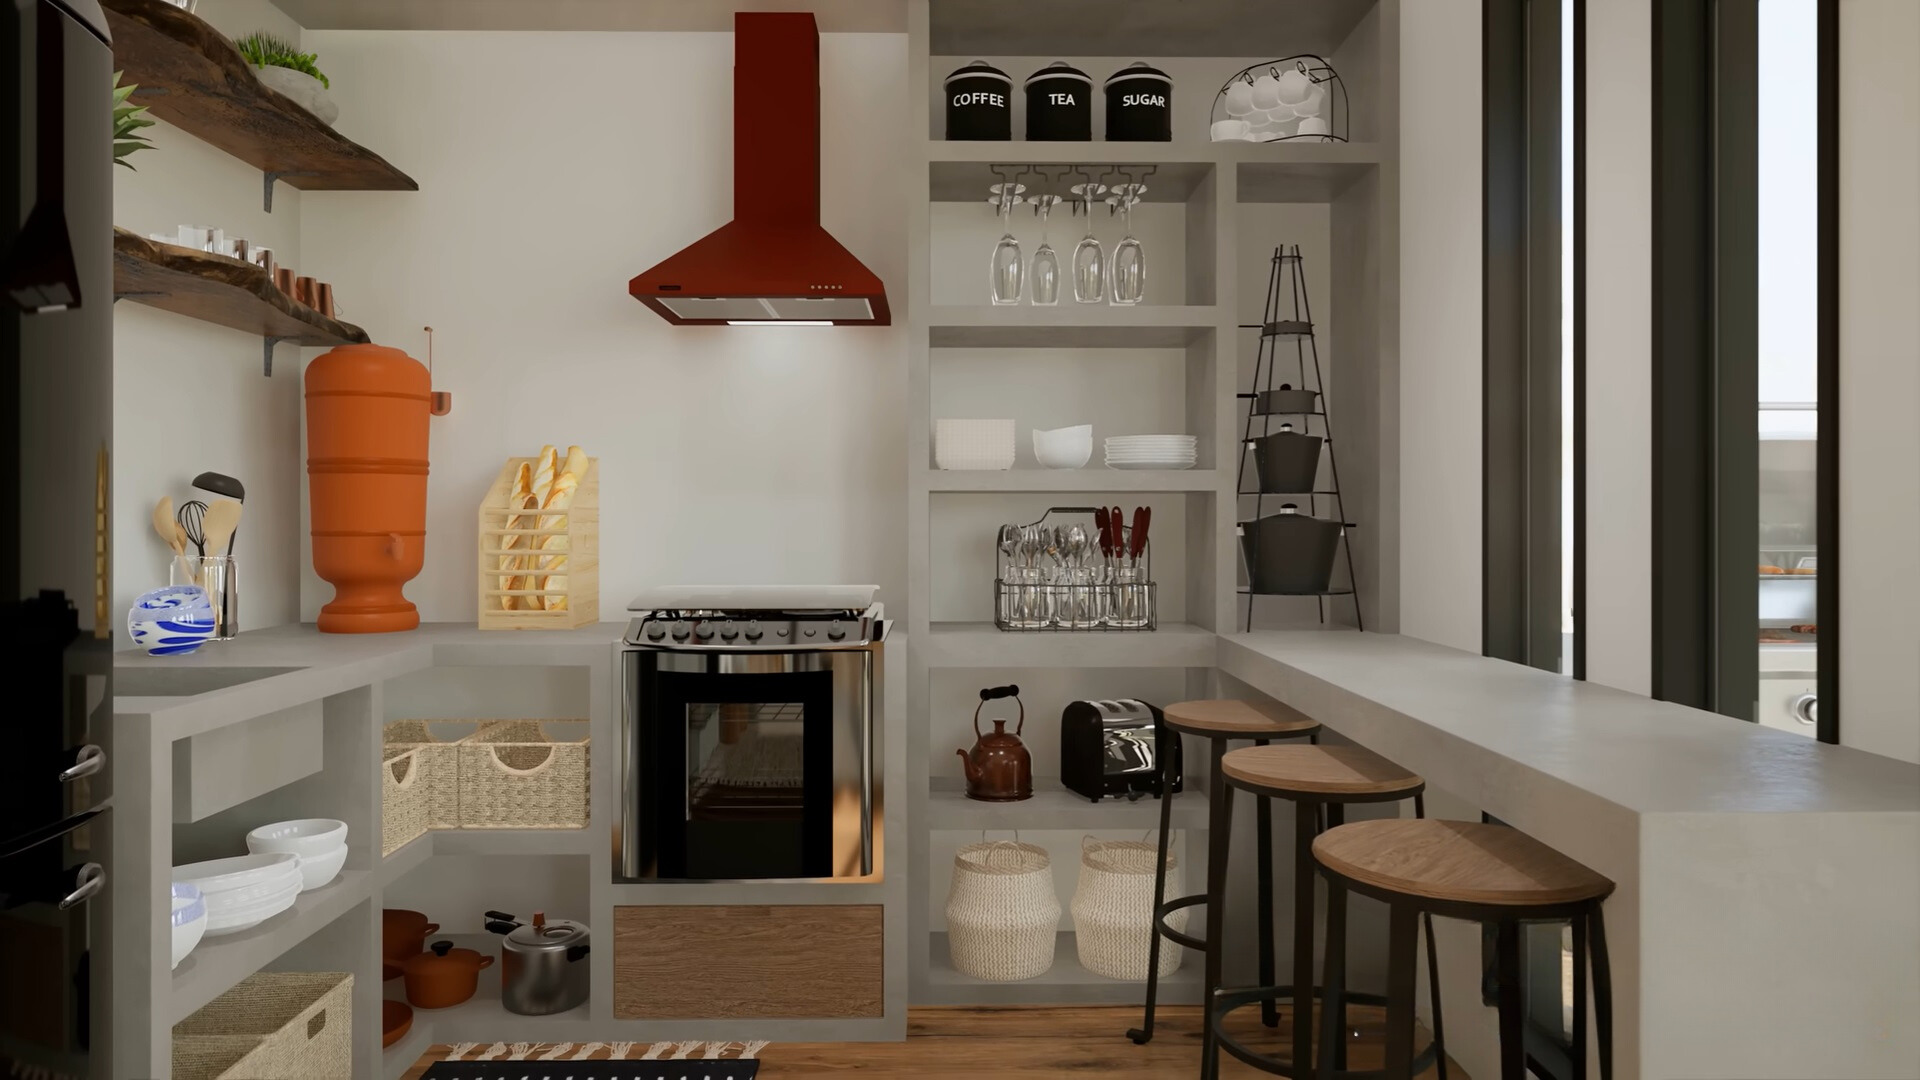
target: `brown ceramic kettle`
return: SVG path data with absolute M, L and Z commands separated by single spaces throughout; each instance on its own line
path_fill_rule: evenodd
M 973 722 L 977 741 L 971 750 L 956 750 L 962 759 L 965 772 L 967 797 L 983 801 L 1019 801 L 1032 797 L 1031 755 L 1019 737 L 1024 727 L 1024 705 L 1019 701 L 1017 684 L 981 690 Z M 1006 733 L 1004 719 L 993 719 L 994 733 L 982 734 L 979 727 L 980 713 L 989 700 L 1012 697 L 1019 709 L 1015 733 Z

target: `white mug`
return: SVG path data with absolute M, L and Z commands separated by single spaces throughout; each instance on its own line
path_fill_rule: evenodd
M 209 230 L 205 228 L 183 224 L 178 227 L 176 245 L 191 249 L 205 251 L 209 238 Z
M 1282 105 L 1278 80 L 1270 73 L 1259 76 L 1251 86 L 1251 103 L 1254 108 L 1260 110 L 1271 110 Z
M 1315 83 L 1311 89 L 1306 99 L 1290 107 L 1292 112 L 1299 117 L 1315 117 L 1320 115 L 1325 104 L 1326 93 L 1324 88 Z
M 1228 87 L 1224 94 L 1225 113 L 1230 117 L 1243 117 L 1254 110 L 1253 99 L 1253 86 L 1245 80 L 1236 78 Z
M 1298 66 L 1280 74 L 1275 84 L 1279 102 L 1291 106 L 1304 102 L 1315 87 L 1313 80 Z
M 1330 133 L 1327 121 L 1323 118 L 1315 116 L 1302 117 L 1298 123 L 1297 134 L 1301 136 L 1318 136 L 1325 137 Z M 1321 141 L 1330 141 L 1323 138 Z
M 1228 119 L 1214 122 L 1210 129 L 1212 141 L 1231 141 L 1244 140 L 1249 137 L 1250 124 L 1246 119 Z

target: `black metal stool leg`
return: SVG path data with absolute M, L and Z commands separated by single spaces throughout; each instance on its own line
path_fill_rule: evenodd
M 1334 1080 L 1335 1072 L 1340 1067 L 1339 1054 L 1328 1050 L 1346 1043 L 1344 988 L 1346 932 L 1346 890 L 1338 881 L 1327 879 L 1327 925 L 1321 997 L 1320 1054 L 1318 1062 L 1319 1080 Z M 1306 1070 L 1300 1069 L 1295 1071 L 1297 1080 L 1306 1080 Z
M 1205 967 L 1202 998 L 1204 1031 L 1201 1074 L 1202 1080 L 1212 1080 L 1218 1074 L 1219 1050 L 1214 1013 L 1214 996 L 1221 983 L 1227 885 L 1227 866 L 1230 843 L 1232 788 L 1226 784 L 1222 768 L 1226 740 L 1213 739 L 1209 776 L 1209 818 L 1210 822 Z
M 1408 903 L 1390 904 L 1384 1077 L 1388 1080 L 1411 1080 L 1413 1059 L 1414 998 L 1417 979 L 1417 963 L 1418 911 Z
M 1588 928 L 1594 1002 L 1594 1024 L 1601 1080 L 1612 1080 L 1612 1029 L 1610 964 L 1607 951 L 1601 906 L 1597 900 L 1589 907 Z
M 1156 1010 L 1158 971 L 1163 940 L 1160 929 L 1160 909 L 1165 900 L 1166 870 L 1170 839 L 1171 801 L 1169 766 L 1170 755 L 1163 753 L 1159 755 L 1160 773 L 1160 802 L 1158 860 L 1156 868 L 1149 964 L 1142 1027 L 1128 1030 L 1127 1035 L 1135 1044 L 1143 1045 L 1152 1039 Z M 1170 738 L 1179 739 L 1179 734 L 1168 732 Z
M 1296 1072 L 1304 1076 L 1311 1066 L 1314 928 L 1314 866 L 1311 849 L 1316 833 L 1318 802 L 1295 802 L 1295 847 L 1294 870 L 1295 879 L 1293 956 L 1293 996 L 1292 1059 Z
M 1521 925 L 1514 919 L 1502 919 L 1496 926 L 1496 967 L 1498 1014 L 1500 1080 L 1527 1080 L 1526 1056 L 1524 1038 L 1524 1020 L 1525 1006 L 1521 978 Z
M 1588 976 L 1587 951 L 1588 947 L 1587 916 L 1583 913 L 1572 920 L 1573 997 L 1570 1038 L 1571 1044 L 1571 1080 L 1586 1080 L 1588 1074 L 1587 1017 L 1588 994 L 1586 981 Z
M 1321 1008 L 1332 1012 L 1339 1036 L 1330 1042 L 1323 1039 L 1321 1052 L 1324 1057 L 1331 1049 L 1334 1069 L 1343 1071 L 1348 1068 L 1347 1054 L 1351 1028 L 1349 1024 L 1344 995 L 1332 1008 L 1323 996 Z M 1330 830 L 1344 824 L 1345 805 L 1337 802 L 1320 803 L 1324 816 L 1324 828 Z
M 1423 912 L 1423 916 L 1429 976 L 1430 999 L 1433 1018 L 1433 1045 L 1438 1080 L 1447 1080 L 1448 1070 L 1445 1046 L 1436 940 L 1433 927 L 1433 915 L 1429 912 Z M 1424 794 L 1415 794 L 1414 801 L 1416 818 L 1424 818 Z
M 1274 912 L 1271 799 L 1259 796 L 1256 800 L 1257 887 L 1258 950 L 1258 977 L 1260 986 L 1275 985 L 1276 973 Z M 1262 1024 L 1270 1028 L 1276 1027 L 1278 1022 L 1277 1001 L 1268 997 L 1261 1005 Z M 1255 740 L 1255 746 L 1268 746 L 1268 739 Z

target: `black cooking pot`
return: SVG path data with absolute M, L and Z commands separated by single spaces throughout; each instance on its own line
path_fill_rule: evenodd
M 1343 528 L 1342 523 L 1300 514 L 1294 504 L 1284 504 L 1279 513 L 1240 525 L 1242 547 L 1248 570 L 1250 592 L 1263 595 L 1313 595 L 1328 592 L 1337 547 Z
M 1322 443 L 1322 437 L 1294 432 L 1291 424 L 1282 424 L 1279 432 L 1252 440 L 1258 473 L 1259 492 L 1270 494 L 1296 494 L 1314 492 Z
M 968 141 L 995 140 L 1011 140 L 1011 79 L 1006 73 L 982 61 L 976 61 L 949 74 L 944 84 L 946 104 L 946 139 Z
M 1257 413 L 1264 415 L 1311 414 L 1318 412 L 1317 391 L 1291 388 L 1290 384 L 1283 383 L 1280 388 L 1259 392 Z
M 1059 60 L 1028 77 L 1024 85 L 1026 101 L 1026 139 L 1032 141 L 1087 141 L 1091 140 L 1092 92 L 1091 79 L 1087 74 Z
M 1104 84 L 1106 99 L 1106 140 L 1111 141 L 1171 141 L 1171 78 L 1164 72 L 1138 61 L 1111 76 Z

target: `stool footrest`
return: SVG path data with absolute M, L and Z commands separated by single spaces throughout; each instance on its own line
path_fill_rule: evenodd
M 1206 894 L 1200 893 L 1165 901 L 1154 912 L 1154 930 L 1168 940 L 1187 948 L 1204 952 L 1207 946 L 1204 938 L 1171 928 L 1166 921 L 1173 912 L 1186 908 L 1204 904 L 1208 898 Z
M 1293 1062 L 1246 1047 L 1224 1029 L 1224 1020 L 1228 1014 L 1240 1008 L 1282 997 L 1290 1001 L 1294 993 L 1291 985 L 1216 990 L 1211 1007 L 1215 1037 L 1221 1047 L 1238 1060 L 1263 1072 L 1296 1080 L 1313 1080 L 1318 1072 L 1310 1068 L 1304 1076 L 1295 1067 Z M 1361 991 L 1343 991 L 1342 998 L 1348 1004 L 1385 1006 L 1386 996 Z M 1422 1053 L 1415 1056 L 1411 1073 L 1417 1077 L 1435 1064 L 1437 1047 L 1431 1041 Z M 1333 1075 L 1341 1080 L 1385 1080 L 1385 1070 L 1334 1070 Z M 1321 999 L 1323 987 L 1312 987 L 1312 997 Z

